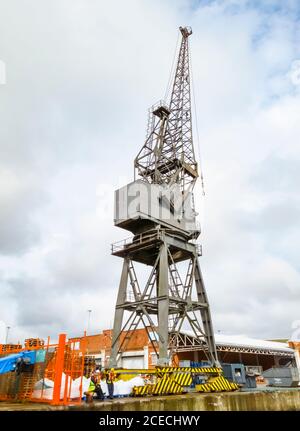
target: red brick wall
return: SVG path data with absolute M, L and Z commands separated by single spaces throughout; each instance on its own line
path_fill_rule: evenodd
M 103 350 L 110 351 L 111 347 L 112 339 L 112 330 L 104 330 L 101 334 L 91 335 L 86 337 L 87 345 L 87 350 L 89 354 L 96 354 Z M 131 334 L 129 339 L 125 347 L 125 351 L 143 350 L 145 346 L 149 346 L 152 350 L 151 342 L 148 340 L 148 336 L 146 331 L 143 327 L 142 329 L 138 329 Z M 125 336 L 125 332 L 121 337 L 121 343 Z

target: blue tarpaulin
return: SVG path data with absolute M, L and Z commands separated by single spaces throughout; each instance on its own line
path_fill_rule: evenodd
M 26 359 L 26 362 L 30 364 L 34 364 L 36 361 L 36 351 L 24 351 L 16 354 L 12 354 L 2 358 L 0 358 L 0 374 L 3 374 L 15 370 L 17 360 L 20 359 Z

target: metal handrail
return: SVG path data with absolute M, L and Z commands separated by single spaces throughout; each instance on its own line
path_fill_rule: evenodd
M 138 244 L 142 244 L 146 242 L 147 241 L 155 239 L 160 237 L 160 233 L 158 230 L 157 232 L 149 234 L 150 233 L 143 233 L 136 236 L 134 236 L 128 237 L 124 239 L 111 244 L 111 253 L 115 253 L 119 251 L 121 251 L 130 246 L 134 246 Z M 195 239 L 190 242 L 194 245 L 195 245 L 198 256 L 202 256 L 202 245 L 197 243 Z
M 134 245 L 141 244 L 148 240 L 151 240 L 157 238 L 159 234 L 158 232 L 154 232 L 156 233 L 148 234 L 149 233 L 144 234 L 140 234 L 134 237 L 132 236 L 120 241 L 111 244 L 111 252 L 114 253 L 122 250 L 129 246 Z

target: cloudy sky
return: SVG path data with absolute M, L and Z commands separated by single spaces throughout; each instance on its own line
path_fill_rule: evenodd
M 300 322 L 299 199 L 300 164 L 300 5 L 298 0 L 169 0 L 114 0 L 0 0 L 0 66 L 5 67 L 6 80 L 0 83 L 0 342 L 4 339 L 6 326 L 10 326 L 10 341 L 22 340 L 29 336 L 55 336 L 64 330 L 69 336 L 80 335 L 87 325 L 87 310 L 92 309 L 90 329 L 93 333 L 111 326 L 122 261 L 110 255 L 110 243 L 128 237 L 128 232 L 113 227 L 113 190 L 132 180 L 134 158 L 144 141 L 148 107 L 164 96 L 169 76 L 180 25 L 192 25 L 191 41 L 193 76 L 201 155 L 206 195 L 202 198 L 200 186 L 196 188 L 198 210 L 201 215 L 203 255 L 201 263 L 212 310 L 215 329 L 227 334 L 245 334 L 258 337 L 289 337 Z

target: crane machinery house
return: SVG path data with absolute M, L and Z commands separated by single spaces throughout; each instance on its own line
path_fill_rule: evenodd
M 196 238 L 199 234 L 199 226 L 196 222 L 196 213 L 193 206 L 192 195 L 190 192 L 183 194 L 179 186 L 175 184 L 172 186 L 156 184 L 152 184 L 142 180 L 137 180 L 121 188 L 115 192 L 115 225 L 130 231 L 134 234 L 141 233 L 145 228 L 150 229 L 158 225 L 168 228 L 175 228 L 180 233 Z M 143 226 L 139 221 L 144 220 Z

